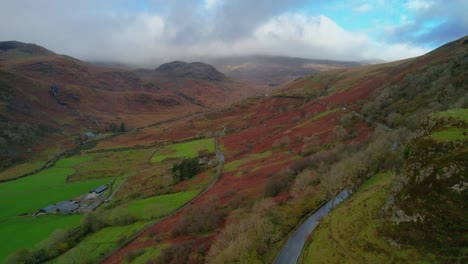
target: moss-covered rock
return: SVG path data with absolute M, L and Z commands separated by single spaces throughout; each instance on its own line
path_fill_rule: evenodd
M 466 129 L 468 125 L 465 120 L 468 115 L 468 109 L 458 109 L 455 114 L 449 111 L 431 115 L 427 120 L 423 121 L 417 137 L 408 146 L 409 152 L 404 170 L 400 176 L 393 193 L 387 200 L 386 212 L 392 221 L 388 233 L 392 238 L 400 243 L 416 247 L 422 250 L 436 253 L 444 262 L 461 261 L 468 250 L 468 220 L 466 212 L 468 197 L 468 138 L 463 134 L 451 134 L 446 138 L 434 138 L 434 134 L 453 130 L 462 131 Z

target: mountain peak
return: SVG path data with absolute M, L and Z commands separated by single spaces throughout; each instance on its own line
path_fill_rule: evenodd
M 180 61 L 175 61 L 167 63 L 161 65 L 155 69 L 155 72 L 169 77 L 197 79 L 213 81 L 224 81 L 228 78 L 220 72 L 214 67 L 208 64 L 200 62 L 194 62 L 188 63 Z
M 0 59 L 10 60 L 11 59 L 21 59 L 34 57 L 54 55 L 54 53 L 38 45 L 31 43 L 25 43 L 17 41 L 5 41 L 0 43 Z

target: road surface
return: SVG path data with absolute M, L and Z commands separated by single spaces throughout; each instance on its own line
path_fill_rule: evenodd
M 297 263 L 299 257 L 309 234 L 312 232 L 317 225 L 320 219 L 327 215 L 330 210 L 335 207 L 340 203 L 347 198 L 349 194 L 347 190 L 344 190 L 336 196 L 333 200 L 328 202 L 319 209 L 306 220 L 294 233 L 289 239 L 283 247 L 278 255 L 274 261 L 275 264 L 290 264 Z

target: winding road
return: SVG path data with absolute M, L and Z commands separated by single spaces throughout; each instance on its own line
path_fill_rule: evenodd
M 329 213 L 329 211 L 347 198 L 350 194 L 347 190 L 343 190 L 333 199 L 321 207 L 315 212 L 301 225 L 299 227 L 289 239 L 283 247 L 273 263 L 276 264 L 288 264 L 297 263 L 299 257 L 307 239 L 310 234 L 315 228 L 320 220 Z

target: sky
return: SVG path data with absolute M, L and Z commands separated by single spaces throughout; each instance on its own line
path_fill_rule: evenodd
M 264 0 L 81 0 L 77 1 L 55 0 L 0 0 L 0 41 L 13 40 L 37 44 L 57 53 L 69 55 L 82 60 L 118 62 L 137 65 L 153 65 L 177 59 L 199 56 L 270 55 L 337 60 L 379 60 L 391 61 L 421 55 L 447 42 L 455 40 L 468 34 L 468 0 Z

